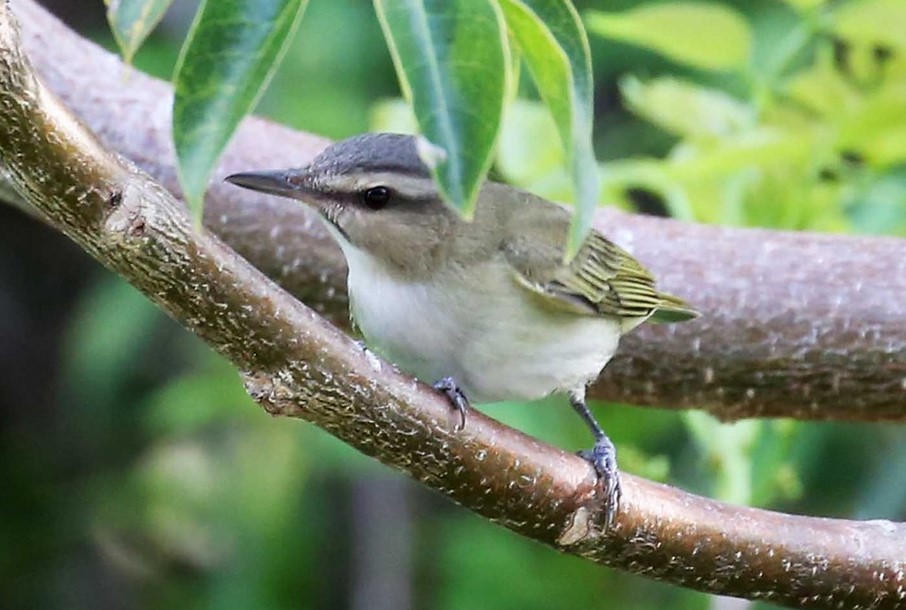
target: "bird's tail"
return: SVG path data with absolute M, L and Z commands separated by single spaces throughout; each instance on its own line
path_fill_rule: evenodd
M 700 313 L 685 301 L 675 296 L 664 293 L 659 293 L 660 302 L 649 320 L 656 323 L 669 323 L 687 321 L 699 317 Z

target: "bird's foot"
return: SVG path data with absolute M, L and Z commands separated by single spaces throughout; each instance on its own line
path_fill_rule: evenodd
M 604 527 L 605 531 L 611 527 L 618 511 L 621 497 L 621 488 L 616 459 L 616 451 L 614 445 L 606 435 L 602 434 L 596 438 L 595 444 L 590 450 L 580 451 L 579 455 L 590 462 L 593 466 L 604 489 L 605 515 Z
M 446 377 L 433 384 L 434 389 L 444 394 L 459 413 L 460 417 L 460 422 L 454 429 L 455 432 L 459 432 L 465 427 L 467 411 L 471 408 L 470 404 L 466 396 L 452 377 Z

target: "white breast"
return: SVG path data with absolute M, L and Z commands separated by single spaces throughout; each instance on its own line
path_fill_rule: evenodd
M 471 400 L 477 402 L 540 398 L 554 391 L 578 389 L 597 376 L 616 349 L 620 332 L 618 323 L 610 319 L 541 310 L 533 296 L 516 284 L 505 265 L 486 263 L 466 274 L 447 272 L 428 282 L 401 282 L 388 273 L 382 264 L 366 253 L 344 243 L 349 270 L 348 283 L 352 316 L 371 346 L 403 370 L 429 383 L 451 375 Z

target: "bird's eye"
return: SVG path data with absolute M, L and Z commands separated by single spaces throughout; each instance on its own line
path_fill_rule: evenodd
M 389 188 L 384 186 L 377 186 L 368 189 L 363 192 L 363 200 L 366 206 L 374 210 L 382 209 L 389 201 L 391 197 L 391 192 Z

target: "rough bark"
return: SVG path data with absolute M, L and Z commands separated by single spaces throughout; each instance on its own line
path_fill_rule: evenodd
M 705 409 L 724 420 L 755 416 L 787 416 L 801 419 L 906 420 L 906 241 L 900 239 L 823 235 L 702 226 L 601 210 L 596 226 L 634 253 L 656 273 L 663 288 L 688 298 L 705 313 L 697 322 L 671 326 L 644 326 L 623 339 L 620 351 L 591 390 L 591 397 L 641 405 Z M 78 37 L 30 0 L 16 0 L 15 7 L 23 23 L 24 45 L 45 81 L 97 134 L 104 145 L 129 157 L 173 193 L 179 193 L 169 135 L 171 88 L 124 65 L 115 56 Z M 208 198 L 205 224 L 225 242 L 293 294 L 340 325 L 346 321 L 345 266 L 340 251 L 301 205 L 229 187 L 216 180 Z M 256 118 L 247 120 L 218 170 L 217 178 L 235 171 L 304 164 L 327 142 Z
M 1 2 L 0 19 L 0 162 L 25 200 L 92 255 L 125 278 L 234 363 L 243 374 L 250 394 L 270 413 L 308 419 L 366 453 L 401 470 L 486 517 L 524 535 L 597 562 L 707 591 L 763 599 L 798 607 L 902 608 L 906 602 L 906 524 L 807 518 L 726 505 L 623 474 L 624 499 L 614 527 L 603 533 L 600 494 L 592 468 L 584 460 L 539 442 L 473 411 L 464 430 L 456 433 L 457 414 L 442 397 L 359 348 L 348 337 L 268 279 L 210 233 L 195 230 L 176 198 L 129 162 L 111 154 L 37 81 L 21 51 L 8 2 Z

